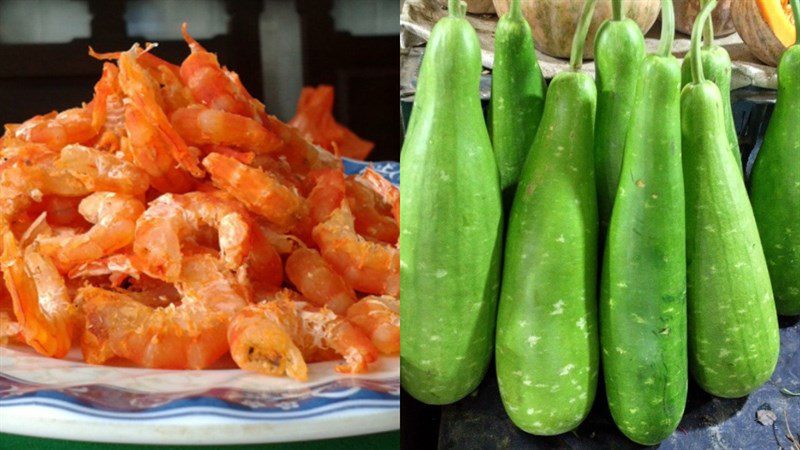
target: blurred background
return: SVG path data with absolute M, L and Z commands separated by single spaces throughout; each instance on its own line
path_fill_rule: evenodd
M 0 0 L 0 124 L 20 122 L 34 115 L 69 108 L 91 99 L 93 85 L 100 77 L 102 63 L 87 55 L 89 44 L 98 52 L 126 50 L 135 42 L 159 42 L 155 54 L 178 65 L 190 52 L 180 33 L 181 22 L 186 21 L 191 35 L 210 51 L 217 53 L 221 64 L 238 73 L 251 94 L 265 103 L 268 112 L 288 122 L 294 115 L 302 86 L 328 84 L 335 88 L 334 116 L 337 120 L 376 145 L 369 160 L 399 160 L 400 130 L 397 119 L 397 88 L 399 81 L 397 46 L 399 29 L 398 0 Z

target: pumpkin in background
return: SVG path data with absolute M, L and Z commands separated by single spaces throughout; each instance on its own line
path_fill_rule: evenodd
M 463 0 L 467 5 L 467 12 L 475 14 L 495 14 L 495 9 L 492 0 Z M 447 7 L 448 0 L 438 0 L 439 4 L 444 7 Z
M 536 49 L 548 55 L 564 58 L 569 58 L 573 35 L 582 11 L 584 0 L 522 0 L 522 11 L 531 28 Z M 659 15 L 661 7 L 661 0 L 623 0 L 623 10 L 626 17 L 635 21 L 645 35 Z M 585 45 L 584 58 L 593 58 L 594 40 L 597 30 L 604 20 L 612 18 L 611 0 L 599 0 L 596 6 Z M 499 16 L 508 12 L 510 0 L 494 0 L 494 6 Z
M 677 31 L 690 35 L 694 21 L 701 8 L 701 0 L 674 0 L 675 27 Z M 712 13 L 713 27 L 715 36 L 725 36 L 735 32 L 731 8 L 732 4 L 741 0 L 718 0 L 717 4 Z
M 758 59 L 766 64 L 773 66 L 777 65 L 784 50 L 795 43 L 796 35 L 792 13 L 788 0 L 735 0 L 732 6 L 732 14 L 736 30 L 749 49 Z

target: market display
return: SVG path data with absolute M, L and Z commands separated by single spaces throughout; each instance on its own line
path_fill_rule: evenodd
M 420 70 L 417 94 L 401 155 L 401 182 L 403 194 L 400 200 L 400 281 L 404 299 L 401 305 L 401 383 L 413 397 L 432 404 L 446 404 L 459 400 L 474 390 L 483 378 L 491 359 L 502 247 L 502 210 L 499 177 L 479 98 L 481 64 L 479 43 L 475 32 L 465 17 L 465 7 L 457 0 L 450 0 L 449 15 L 436 25 Z
M 110 365 L 121 358 L 141 367 L 172 369 L 205 369 L 229 352 L 239 367 L 269 375 L 286 375 L 305 381 L 309 362 L 344 359 L 337 371 L 348 373 L 365 372 L 381 353 L 399 353 L 399 280 L 396 209 L 400 193 L 371 169 L 357 176 L 344 176 L 341 157 L 307 141 L 305 135 L 342 153 L 364 157 L 373 146 L 331 120 L 332 89 L 305 90 L 294 128 L 267 114 L 263 104 L 249 95 L 236 73 L 220 65 L 216 57 L 189 36 L 184 23 L 183 33 L 191 54 L 178 66 L 154 56 L 155 45 L 137 46 L 122 52 L 89 54 L 105 62 L 91 102 L 69 110 L 36 116 L 20 124 L 7 124 L 0 145 L 0 265 L 5 283 L 0 290 L 0 341 L 27 344 L 44 356 L 62 358 L 77 344 L 86 363 Z
M 450 16 L 438 22 L 425 51 L 402 160 L 405 193 L 401 205 L 401 287 L 406 297 L 401 338 L 402 385 L 411 396 L 427 404 L 455 403 L 476 387 L 485 369 L 487 334 L 496 329 L 494 354 L 500 399 L 511 422 L 526 433 L 549 436 L 575 430 L 591 410 L 601 369 L 611 416 L 622 433 L 637 444 L 654 445 L 674 435 L 685 413 L 690 376 L 708 394 L 728 399 L 748 396 L 771 378 L 779 357 L 778 315 L 800 315 L 800 234 L 793 231 L 800 222 L 800 129 L 797 118 L 800 107 L 800 44 L 775 52 L 779 58 L 777 104 L 751 172 L 749 197 L 730 101 L 731 58 L 713 39 L 716 0 L 700 0 L 695 13 L 687 0 L 678 2 L 681 21 L 692 23 L 691 47 L 682 65 L 672 52 L 676 18 L 672 0 L 659 1 L 662 19 L 660 44 L 656 52 L 645 56 L 640 24 L 625 18 L 622 0 L 606 2 L 614 12 L 593 37 L 590 26 L 596 2 L 495 1 L 499 15 L 488 119 L 497 167 L 492 167 L 478 100 L 479 59 L 477 44 L 457 0 L 449 1 Z M 780 35 L 784 48 L 800 39 L 800 1 L 747 1 L 724 3 L 716 10 L 720 20 L 731 15 L 747 45 L 740 21 Z M 527 17 L 536 48 L 549 54 L 548 45 L 571 38 L 570 67 L 539 90 L 539 69 L 526 28 L 519 26 L 521 12 Z M 497 190 L 510 197 L 516 181 L 504 241 L 498 241 Z M 596 79 L 580 71 L 587 32 L 595 42 Z M 492 321 L 496 268 L 497 243 L 503 242 L 502 276 L 496 320 Z M 741 3 L 758 10 L 758 17 L 742 16 Z M 580 8 L 580 20 L 566 29 L 566 16 L 576 16 L 576 3 Z M 517 176 L 511 162 L 524 158 Z M 541 116 L 534 112 L 544 98 Z M 469 54 L 469 63 L 456 58 Z

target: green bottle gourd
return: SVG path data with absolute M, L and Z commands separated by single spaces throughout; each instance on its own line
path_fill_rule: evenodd
M 693 58 L 692 68 L 693 82 L 685 85 L 681 95 L 681 122 L 686 205 L 687 243 L 686 247 L 689 360 L 692 375 L 704 390 L 716 396 L 734 398 L 746 395 L 770 378 L 778 360 L 779 340 L 777 318 L 768 271 L 757 228 L 744 183 L 728 144 L 724 129 L 723 101 L 719 88 L 703 76 L 701 58 Z M 705 5 L 694 26 L 691 51 L 697 56 L 700 51 L 700 31 L 717 1 L 713 0 Z
M 511 211 L 505 250 L 502 290 L 498 314 L 495 360 L 500 394 L 507 413 L 516 426 L 529 433 L 540 435 L 553 435 L 569 431 L 581 423 L 591 408 L 595 394 L 599 362 L 597 334 L 596 287 L 597 253 L 597 216 L 593 153 L 594 122 L 596 103 L 596 90 L 592 77 L 579 71 L 585 38 L 596 0 L 587 0 L 573 42 L 570 71 L 558 73 L 549 85 L 543 116 L 530 154 L 523 168 Z
M 762 241 L 772 283 L 778 313 L 782 315 L 800 315 L 800 119 L 800 31 L 800 1 L 791 0 L 797 31 L 797 43 L 785 51 L 781 58 L 778 69 L 778 87 L 777 102 L 751 173 L 751 201 Z
M 426 404 L 445 404 L 455 402 L 473 391 L 483 378 L 492 354 L 499 276 L 502 229 L 502 208 L 498 173 L 479 98 L 479 84 L 482 67 L 478 37 L 465 17 L 465 5 L 457 0 L 449 0 L 449 15 L 435 25 L 425 53 L 420 71 L 415 102 L 401 155 L 401 172 L 400 265 L 402 300 L 401 309 L 401 383 L 408 393 Z
M 727 51 L 722 47 L 714 44 L 713 22 L 709 20 L 704 31 L 703 45 L 700 52 L 705 78 L 716 84 L 720 91 L 723 100 L 724 122 L 724 129 L 730 149 L 735 157 L 740 173 L 743 177 L 742 158 L 739 148 L 737 135 L 732 112 L 732 106 L 730 97 L 732 70 L 731 60 Z M 682 87 L 692 82 L 692 54 L 688 53 L 684 59 L 682 66 Z M 700 0 L 704 4 L 709 0 Z
M 623 157 L 623 151 L 636 89 L 638 75 L 644 55 L 644 38 L 640 29 L 636 22 L 623 16 L 622 0 L 612 0 L 613 18 L 604 22 L 598 30 L 595 42 L 595 58 L 597 91 L 598 95 L 594 146 L 598 202 L 600 225 L 600 236 L 602 241 L 607 229 L 617 189 Z
M 600 311 L 600 338 L 607 399 L 614 421 L 623 433 L 635 442 L 646 445 L 657 444 L 670 435 L 680 422 L 685 405 L 688 385 L 684 192 L 681 153 L 680 103 L 681 81 L 680 63 L 671 53 L 674 31 L 674 14 L 671 0 L 662 0 L 662 36 L 658 53 L 646 56 L 641 68 L 625 146 L 623 164 L 606 243 L 601 288 Z
M 498 20 L 494 43 L 495 55 L 492 76 L 492 88 L 489 110 L 489 128 L 500 177 L 500 183 L 504 198 L 509 204 L 513 197 L 520 171 L 530 150 L 541 118 L 546 92 L 546 85 L 537 60 L 530 28 L 521 11 L 520 0 L 512 0 L 509 12 Z

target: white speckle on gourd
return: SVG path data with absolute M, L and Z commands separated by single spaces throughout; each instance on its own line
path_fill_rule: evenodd
M 564 310 L 564 306 L 565 304 L 563 300 L 560 300 L 554 304 L 553 305 L 553 311 L 549 314 L 552 315 L 558 315 L 563 314 Z
M 566 376 L 575 368 L 575 364 L 568 364 L 562 368 L 559 372 L 559 376 Z

